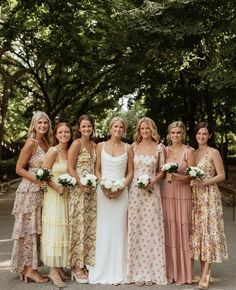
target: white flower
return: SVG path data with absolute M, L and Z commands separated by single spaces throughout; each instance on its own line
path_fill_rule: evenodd
M 189 174 L 191 177 L 196 177 L 197 173 L 195 170 L 191 170 L 190 169 Z
M 97 184 L 97 177 L 95 175 L 91 174 L 87 173 L 89 174 L 87 174 L 84 176 L 80 178 L 80 182 L 83 186 L 87 186 L 93 188 L 95 188 Z
M 43 177 L 44 171 L 44 170 L 40 168 L 37 170 L 37 176 L 41 177 L 42 175 Z
M 144 174 L 140 176 L 139 176 L 137 180 L 137 187 L 139 188 L 143 188 L 147 186 L 150 181 L 150 179 L 149 175 L 145 174 Z
M 67 173 L 63 174 L 58 177 L 58 183 L 62 185 L 62 186 L 69 187 L 73 187 L 75 186 L 77 182 L 76 183 L 76 179 L 77 178 L 73 177 Z
M 162 171 L 165 171 L 169 173 L 176 172 L 178 171 L 178 163 L 170 162 L 171 163 L 167 163 L 162 166 Z
M 191 166 L 187 168 L 185 172 L 186 172 L 186 174 L 190 176 L 190 177 L 194 179 L 195 178 L 200 178 L 204 176 L 205 174 L 203 170 L 197 167 Z
M 105 177 L 101 180 L 100 184 L 105 187 L 105 188 L 111 192 L 115 192 L 119 190 L 119 189 L 123 189 L 125 186 L 125 178 L 119 179 L 115 179 L 111 177 Z

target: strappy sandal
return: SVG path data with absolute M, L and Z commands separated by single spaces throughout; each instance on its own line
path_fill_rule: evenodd
M 153 285 L 152 281 L 145 281 L 145 285 L 148 286 L 152 286 Z
M 81 284 L 87 284 L 88 282 L 88 276 L 83 272 L 85 271 L 81 270 L 77 271 L 79 270 L 75 271 L 77 272 L 71 271 L 71 280 Z
M 52 282 L 52 284 L 56 286 L 58 288 L 64 288 L 68 286 L 68 285 L 65 284 L 62 280 L 59 274 L 59 272 L 54 270 L 55 271 L 51 271 L 48 276 L 48 277 Z
M 145 284 L 145 282 L 143 281 L 135 281 L 135 283 L 134 281 L 135 285 L 140 286 L 144 286 Z

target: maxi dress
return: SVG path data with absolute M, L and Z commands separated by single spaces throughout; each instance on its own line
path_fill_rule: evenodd
M 192 259 L 204 261 L 210 263 L 219 263 L 228 258 L 226 240 L 224 230 L 223 210 L 222 209 L 221 194 L 217 184 L 215 184 L 208 186 L 193 187 L 193 200 L 192 223 L 191 246 Z M 203 170 L 206 175 L 202 178 L 208 179 L 213 177 L 217 174 L 212 160 L 209 156 L 209 146 L 204 157 L 204 158 L 198 162 L 197 166 Z
M 127 220 L 128 198 L 128 191 L 126 187 L 117 199 L 110 199 L 106 197 L 100 186 L 98 186 L 97 193 L 97 219 L 96 244 L 95 265 L 89 269 L 89 283 L 96 284 L 96 283 L 107 284 L 119 284 L 124 282 L 126 272 L 127 240 Z M 127 165 L 128 155 L 126 151 L 126 144 L 125 147 L 125 151 L 122 155 L 114 157 L 109 154 L 105 151 L 105 143 L 103 143 L 103 148 L 101 154 L 101 174 L 103 178 L 108 177 L 120 179 L 125 177 Z
M 163 215 L 159 183 L 156 183 L 151 193 L 144 189 L 139 189 L 137 186 L 137 180 L 140 175 L 147 174 L 152 178 L 157 174 L 157 168 L 159 172 L 164 163 L 164 152 L 165 148 L 163 144 L 158 144 L 156 155 L 145 155 L 136 153 L 136 146 L 134 146 L 134 176 L 129 191 L 128 224 L 128 240 L 127 275 L 126 279 L 128 283 L 131 283 L 139 281 L 150 281 L 159 284 L 167 284 L 166 273 L 165 243 L 164 230 Z
M 191 284 L 192 282 L 193 267 L 191 259 L 190 244 L 191 223 L 192 205 L 192 194 L 190 184 L 174 180 L 170 183 L 166 177 L 163 182 L 162 197 L 164 220 L 165 236 L 166 258 L 167 278 L 169 283 L 175 282 L 177 284 Z M 167 158 L 166 163 L 173 162 L 177 162 L 179 167 L 178 172 L 183 174 L 187 167 L 187 153 L 189 147 L 185 145 L 182 156 L 178 162 L 178 160 L 170 159 L 168 155 L 170 149 L 167 146 Z
M 69 265 L 72 267 L 77 267 L 84 268 L 84 265 L 94 265 L 96 236 L 96 193 L 87 193 L 82 191 L 79 186 L 76 186 L 74 190 L 70 190 L 69 197 L 69 255 L 68 253 Z M 93 152 L 93 156 L 91 156 L 85 147 L 81 143 L 81 150 L 77 158 L 76 170 L 79 176 L 83 177 L 81 176 L 88 174 L 94 174 L 94 166 L 96 159 L 95 151 Z
M 48 186 L 46 191 L 44 193 L 42 219 L 41 251 L 41 259 L 45 265 L 52 267 L 66 267 L 68 264 L 68 192 L 61 194 L 49 186 Z M 62 160 L 59 153 L 55 147 L 52 147 L 48 150 L 54 150 L 58 152 L 58 161 L 54 162 L 51 172 L 53 176 L 52 176 L 51 180 L 58 184 L 58 177 L 63 174 L 67 173 L 67 160 Z
M 11 260 L 11 272 L 23 272 L 25 265 L 36 269 L 41 265 L 40 258 L 40 247 L 41 221 L 42 199 L 42 192 L 39 185 L 23 177 L 22 180 L 16 191 L 16 196 L 12 213 L 15 217 L 15 221 L 13 229 L 12 238 L 14 241 Z M 28 163 L 28 172 L 29 172 L 35 175 L 37 169 L 40 167 L 45 156 L 44 150 L 38 145 L 34 154 L 33 153 Z

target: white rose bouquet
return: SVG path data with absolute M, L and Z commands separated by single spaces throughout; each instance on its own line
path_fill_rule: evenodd
M 44 181 L 48 181 L 53 175 L 51 174 L 51 170 L 47 168 L 38 168 L 36 171 L 35 175 L 37 180 L 39 180 L 43 182 Z M 47 190 L 46 185 L 43 187 L 41 187 L 43 193 L 44 191 L 46 192 Z
M 67 173 L 63 174 L 58 177 L 58 183 L 67 188 L 71 187 L 71 188 L 75 187 L 75 186 L 77 182 L 76 183 L 76 179 L 77 178 L 73 177 Z
M 168 173 L 173 173 L 178 171 L 178 163 L 177 163 L 169 162 L 171 163 L 167 163 L 162 166 L 162 171 L 166 171 Z
M 136 186 L 140 189 L 144 189 L 149 183 L 151 179 L 149 175 L 145 174 L 140 175 L 137 179 L 137 183 Z M 152 193 L 152 191 L 150 190 L 147 191 L 150 193 Z
M 51 174 L 51 170 L 47 168 L 38 168 L 35 175 L 37 179 L 37 180 L 44 181 L 48 181 L 53 175 Z
M 121 189 L 124 189 L 125 185 L 125 178 L 117 179 L 115 179 L 111 177 L 105 177 L 104 179 L 103 177 L 100 183 L 103 186 L 109 191 L 112 193 L 113 193 Z
M 162 171 L 164 171 L 168 173 L 176 173 L 178 170 L 178 163 L 170 162 L 171 163 L 167 163 L 162 166 Z M 167 178 L 168 178 L 168 182 L 171 183 L 172 181 L 172 175 L 168 175 Z
M 192 166 L 188 167 L 185 171 L 186 175 L 190 176 L 193 179 L 200 178 L 204 176 L 205 174 L 203 170 L 197 167 Z
M 80 183 L 84 186 L 91 187 L 89 188 L 95 189 L 97 185 L 97 177 L 95 175 L 91 174 L 87 173 L 89 174 L 87 174 L 80 178 Z

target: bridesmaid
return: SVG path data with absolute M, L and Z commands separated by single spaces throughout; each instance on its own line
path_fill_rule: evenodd
M 15 222 L 13 230 L 12 237 L 15 240 L 14 243 L 11 260 L 11 270 L 14 272 L 20 272 L 20 278 L 25 280 L 26 282 L 30 279 L 37 283 L 43 283 L 48 281 L 48 279 L 42 277 L 37 269 L 40 265 L 39 246 L 39 237 L 41 233 L 41 221 L 42 199 L 41 188 L 44 188 L 44 183 L 36 179 L 35 172 L 41 165 L 50 144 L 52 135 L 50 119 L 46 113 L 39 111 L 33 115 L 30 126 L 28 130 L 28 138 L 20 153 L 20 155 L 16 165 L 16 173 L 22 177 L 22 180 L 16 192 L 16 197 L 12 213 L 15 217 Z
M 134 177 L 131 184 L 129 192 L 128 223 L 128 251 L 127 282 L 134 283 L 139 286 L 145 285 L 149 286 L 154 283 L 163 284 L 167 284 L 166 273 L 165 244 L 164 237 L 164 231 L 163 216 L 160 192 L 159 182 L 164 176 L 164 172 L 160 170 L 165 161 L 165 148 L 163 144 L 159 143 L 160 139 L 154 121 L 147 117 L 139 119 L 137 126 L 137 130 L 135 136 L 135 143 L 132 145 L 134 150 Z M 137 188 L 137 178 L 144 174 L 150 175 L 150 183 L 143 189 Z M 148 190 L 152 192 L 150 194 Z
M 68 149 L 72 141 L 72 135 L 73 135 L 71 127 L 66 123 L 58 123 L 55 128 L 53 134 L 55 146 L 49 149 L 43 162 L 43 167 L 51 169 L 52 177 L 48 184 L 48 188 L 44 194 L 42 218 L 41 252 L 41 258 L 45 265 L 52 267 L 48 276 L 56 287 L 61 288 L 65 287 L 66 285 L 63 281 L 66 277 L 62 267 L 66 267 L 68 264 L 68 193 L 67 189 L 58 183 L 58 177 L 62 174 L 67 173 L 67 159 Z
M 97 218 L 95 266 L 91 267 L 89 273 L 89 281 L 93 284 L 99 283 L 104 284 L 112 284 L 117 285 L 124 282 L 126 270 L 127 232 L 127 219 L 128 197 L 128 191 L 127 187 L 131 181 L 133 176 L 133 152 L 131 146 L 123 142 L 122 138 L 125 132 L 125 124 L 123 119 L 119 117 L 114 117 L 109 124 L 110 139 L 106 142 L 102 142 L 98 144 L 97 149 L 96 174 L 100 183 L 103 178 L 115 178 L 115 180 L 125 179 L 122 188 L 112 193 L 103 186 L 98 185 L 97 194 Z
M 95 143 L 92 142 L 92 137 L 94 130 L 94 123 L 91 117 L 83 115 L 77 119 L 78 134 L 79 138 L 74 141 L 71 146 L 68 155 L 68 173 L 76 178 L 78 185 L 75 189 L 70 191 L 69 198 L 69 264 L 72 268 L 71 275 L 72 280 L 74 280 L 78 283 L 88 283 L 88 274 L 86 265 L 94 265 L 95 246 L 96 238 L 96 197 L 95 190 L 85 186 L 80 183 L 80 178 L 87 173 L 94 174 L 94 167 L 96 159 L 95 151 L 96 147 Z
M 167 278 L 169 283 L 176 283 L 177 285 L 192 284 L 193 267 L 192 263 L 189 243 L 191 228 L 192 196 L 190 185 L 190 178 L 184 174 L 184 172 L 188 166 L 195 166 L 195 160 L 194 151 L 188 146 L 183 143 L 186 132 L 185 125 L 180 121 L 172 122 L 168 127 L 168 134 L 167 138 L 171 145 L 166 148 L 167 158 L 166 162 L 173 162 L 178 163 L 179 168 L 178 173 L 172 173 L 171 176 L 172 181 L 170 183 L 168 173 L 163 183 L 162 198 L 165 234 L 166 259 L 167 273 Z
M 205 171 L 205 176 L 201 179 L 192 180 L 191 184 L 193 187 L 193 202 L 192 223 L 191 246 L 191 251 L 193 259 L 201 261 L 201 278 L 198 287 L 200 289 L 207 289 L 209 285 L 211 269 L 211 263 L 220 263 L 228 257 L 225 234 L 224 230 L 223 213 L 221 199 L 221 194 L 217 185 L 217 183 L 224 181 L 225 177 L 223 162 L 218 150 L 208 146 L 208 142 L 213 133 L 208 124 L 204 122 L 201 122 L 195 127 L 194 132 L 195 137 L 198 144 L 198 148 L 195 153 L 198 167 Z

